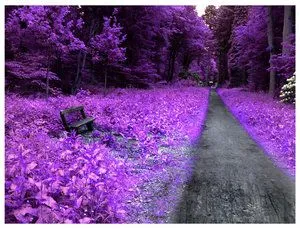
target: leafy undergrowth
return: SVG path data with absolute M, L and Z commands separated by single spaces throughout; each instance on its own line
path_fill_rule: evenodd
M 295 109 L 294 105 L 287 105 L 275 100 L 263 93 L 256 93 L 244 91 L 240 89 L 219 89 L 218 93 L 234 115 L 241 123 L 253 139 L 263 147 L 265 151 L 275 162 L 278 166 L 292 176 L 295 176 Z
M 188 176 L 193 158 L 188 149 L 200 134 L 208 104 L 208 89 L 202 88 L 177 86 L 150 90 L 116 89 L 106 97 L 100 94 L 91 94 L 87 91 L 82 91 L 75 96 L 61 96 L 51 98 L 47 101 L 39 98 L 26 98 L 13 94 L 6 95 L 5 130 L 5 223 L 118 223 L 165 222 L 170 209 L 175 207 L 180 190 Z M 87 114 L 96 118 L 94 132 L 78 137 L 73 133 L 67 134 L 64 130 L 59 117 L 60 110 L 77 105 L 83 105 Z

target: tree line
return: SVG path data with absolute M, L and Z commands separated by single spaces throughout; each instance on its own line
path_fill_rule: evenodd
M 5 82 L 6 90 L 33 91 L 46 90 L 46 94 L 61 92 L 71 94 L 77 93 L 78 89 L 86 85 L 93 85 L 97 87 L 107 86 L 126 87 L 137 87 L 146 88 L 150 84 L 162 81 L 172 82 L 180 78 L 188 78 L 205 81 L 214 80 L 220 85 L 226 85 L 232 87 L 247 85 L 251 90 L 260 91 L 267 91 L 272 95 L 278 95 L 281 87 L 295 71 L 295 6 L 221 6 L 217 8 L 213 6 L 208 6 L 203 17 L 198 16 L 194 6 L 124 6 L 118 7 L 106 6 L 8 6 L 5 9 L 5 66 L 6 78 Z
M 87 84 L 121 87 L 131 86 L 138 87 L 146 87 L 150 84 L 163 80 L 170 82 L 174 81 L 179 76 L 186 78 L 194 76 L 207 79 L 216 73 L 216 65 L 213 54 L 213 34 L 202 18 L 198 16 L 194 6 L 124 6 L 120 7 L 102 6 L 22 6 L 20 7 L 6 7 L 5 41 L 6 79 L 5 84 L 7 90 L 47 90 L 47 95 L 59 91 L 66 93 L 76 93 L 79 88 Z

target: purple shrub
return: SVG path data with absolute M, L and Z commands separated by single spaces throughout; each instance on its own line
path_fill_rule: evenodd
M 283 78 L 288 78 L 294 73 L 295 69 L 295 34 L 290 34 L 288 40 L 288 42 L 283 42 L 282 46 L 286 49 L 287 49 L 287 52 L 282 54 L 274 55 L 271 60 L 271 65 L 270 69 L 273 69 L 277 71 L 278 75 L 285 77 Z

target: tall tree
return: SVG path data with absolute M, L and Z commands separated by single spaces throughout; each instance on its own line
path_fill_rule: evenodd
M 268 43 L 268 47 L 270 54 L 270 62 L 274 53 L 274 38 L 273 25 L 273 21 L 272 8 L 273 7 L 269 6 L 267 8 L 267 29 Z M 270 96 L 274 96 L 275 88 L 275 83 L 276 71 L 273 69 L 271 69 L 270 72 L 269 91 Z
M 283 26 L 282 41 L 285 42 L 289 42 L 289 36 L 293 31 L 293 24 L 292 11 L 293 7 L 291 6 L 284 6 L 284 19 Z M 284 54 L 288 54 L 289 50 L 286 46 L 283 46 L 282 49 L 282 53 Z
M 131 71 L 131 75 L 136 76 L 147 81 L 153 82 L 161 78 L 165 68 L 164 64 L 167 55 L 166 51 L 168 44 L 168 39 L 170 31 L 171 17 L 172 7 L 158 6 L 128 6 L 126 7 L 120 7 L 119 17 L 119 21 L 124 28 L 124 32 L 127 34 L 127 38 L 124 44 L 127 48 L 126 55 L 127 56 L 126 65 Z
M 103 25 L 103 17 L 106 16 L 112 15 L 114 8 L 111 6 L 103 6 L 99 7 L 91 6 L 80 6 L 78 9 L 79 14 L 80 14 L 84 21 L 84 25 L 80 33 L 79 32 L 80 37 L 85 44 L 89 44 L 96 33 L 100 33 L 102 29 Z M 87 50 L 83 50 L 78 53 L 76 60 L 77 65 L 75 78 L 72 82 L 72 89 L 71 93 L 74 94 L 78 89 L 82 80 L 84 72 L 85 74 L 86 63 L 91 60 L 87 58 L 89 54 Z
M 246 69 L 245 65 L 243 65 L 239 64 L 240 55 L 238 42 L 236 32 L 236 28 L 247 23 L 248 17 L 249 6 L 235 6 L 234 9 L 234 18 L 232 26 L 232 31 L 230 39 L 231 46 L 228 52 L 228 56 L 229 76 L 229 87 L 234 87 L 242 85 L 247 83 L 247 78 Z
M 204 59 L 208 57 L 207 63 L 211 63 L 209 60 L 211 57 L 207 55 L 208 52 L 209 40 L 213 38 L 210 30 L 205 24 L 203 19 L 198 16 L 193 6 L 186 6 L 184 7 L 178 7 L 174 9 L 173 14 L 173 18 L 170 36 L 169 41 L 169 50 L 167 74 L 166 80 L 171 82 L 174 78 L 175 66 L 176 60 L 179 61 L 180 71 L 188 72 L 192 63 L 193 63 L 194 67 L 197 65 L 202 74 L 205 72 L 204 68 L 208 66 L 204 64 Z
M 264 90 L 268 89 L 269 82 L 269 74 L 267 70 L 269 66 L 269 58 L 267 33 L 266 10 L 264 6 L 253 6 L 249 8 L 247 19 L 247 22 L 238 26 L 233 30 L 234 34 L 233 45 L 235 46 L 235 50 L 234 55 L 236 58 L 231 57 L 230 62 L 231 65 L 240 68 L 246 69 L 248 87 L 252 90 Z
M 107 92 L 107 71 L 109 67 L 116 65 L 126 60 L 125 51 L 126 53 L 126 48 L 120 46 L 125 41 L 126 37 L 122 32 L 122 28 L 119 23 L 117 23 L 116 15 L 118 10 L 116 9 L 111 17 L 104 17 L 104 22 L 103 29 L 101 33 L 92 38 L 90 43 L 92 56 L 95 63 L 101 63 L 104 67 L 104 76 L 105 96 Z
M 282 33 L 278 35 L 281 36 L 281 40 L 282 42 L 280 46 L 281 50 L 274 55 L 270 61 L 271 66 L 269 70 L 276 71 L 277 75 L 277 83 L 276 81 L 277 90 L 275 93 L 278 95 L 280 89 L 286 81 L 286 79 L 292 76 L 295 71 L 295 7 L 291 6 L 284 6 L 282 11 L 284 11 L 283 22 L 283 26 Z

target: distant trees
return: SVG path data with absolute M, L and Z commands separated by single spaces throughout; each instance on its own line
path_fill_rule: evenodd
M 77 11 L 82 18 L 84 23 L 82 29 L 78 34 L 82 41 L 89 47 L 91 40 L 97 33 L 101 33 L 104 25 L 104 18 L 112 15 L 114 8 L 109 6 L 96 7 L 84 6 L 77 7 Z M 94 69 L 94 65 L 93 65 L 91 53 L 90 54 L 91 49 L 86 49 L 88 50 L 79 52 L 75 60 L 69 64 L 72 65 L 77 65 L 76 69 L 76 73 L 74 72 L 70 73 L 76 75 L 75 79 L 73 80 L 74 77 L 69 77 L 72 79 L 70 83 L 66 80 L 67 87 L 70 87 L 68 84 L 71 84 L 71 93 L 75 94 L 80 86 L 82 86 L 82 79 L 84 79 L 85 83 L 95 82 L 98 77 L 98 74 L 94 74 L 94 71 L 99 69 Z M 102 69 L 99 70 L 102 72 Z
M 232 31 L 232 25 L 234 17 L 234 6 L 222 6 L 217 9 L 211 6 L 206 9 L 205 13 L 204 18 L 211 29 L 212 29 L 215 41 L 216 41 L 216 51 L 218 70 L 218 83 L 223 84 L 228 78 L 228 52 L 231 47 L 230 38 Z
M 267 70 L 269 67 L 269 57 L 270 53 L 268 47 L 267 27 L 266 14 L 266 8 L 262 6 L 260 7 L 252 7 L 249 9 L 247 22 L 243 25 L 236 27 L 235 30 L 236 37 L 234 45 L 235 45 L 239 48 L 236 52 L 236 62 L 237 66 L 245 66 L 246 70 L 247 78 L 248 85 L 251 90 L 267 90 L 269 83 L 269 74 Z
M 183 26 L 184 30 L 184 34 L 186 35 L 186 39 L 184 40 L 182 60 L 182 67 L 184 71 L 189 71 L 190 67 L 197 63 L 199 70 L 195 72 L 197 72 L 202 75 L 206 79 L 209 74 L 214 74 L 209 70 L 214 67 L 212 62 L 210 62 L 213 57 L 213 54 L 211 49 L 210 42 L 212 38 L 212 33 L 210 29 L 206 26 L 202 18 L 197 17 L 196 13 L 192 7 L 186 9 L 191 12 L 187 14 L 187 19 L 184 23 L 190 26 Z M 194 72 L 197 69 L 193 69 Z
M 119 15 L 121 24 L 124 25 L 124 30 L 127 35 L 127 39 L 125 42 L 127 49 L 127 65 L 131 70 L 132 75 L 136 75 L 142 78 L 146 78 L 150 81 L 154 82 L 158 80 L 164 79 L 169 82 L 173 81 L 179 73 L 185 69 L 186 71 L 190 69 L 192 63 L 199 59 L 202 55 L 203 58 L 207 52 L 204 48 L 210 35 L 210 31 L 204 23 L 204 21 L 196 14 L 195 7 L 189 6 L 179 6 L 169 7 L 154 6 L 152 7 L 121 7 Z M 200 73 L 202 61 L 197 61 Z

